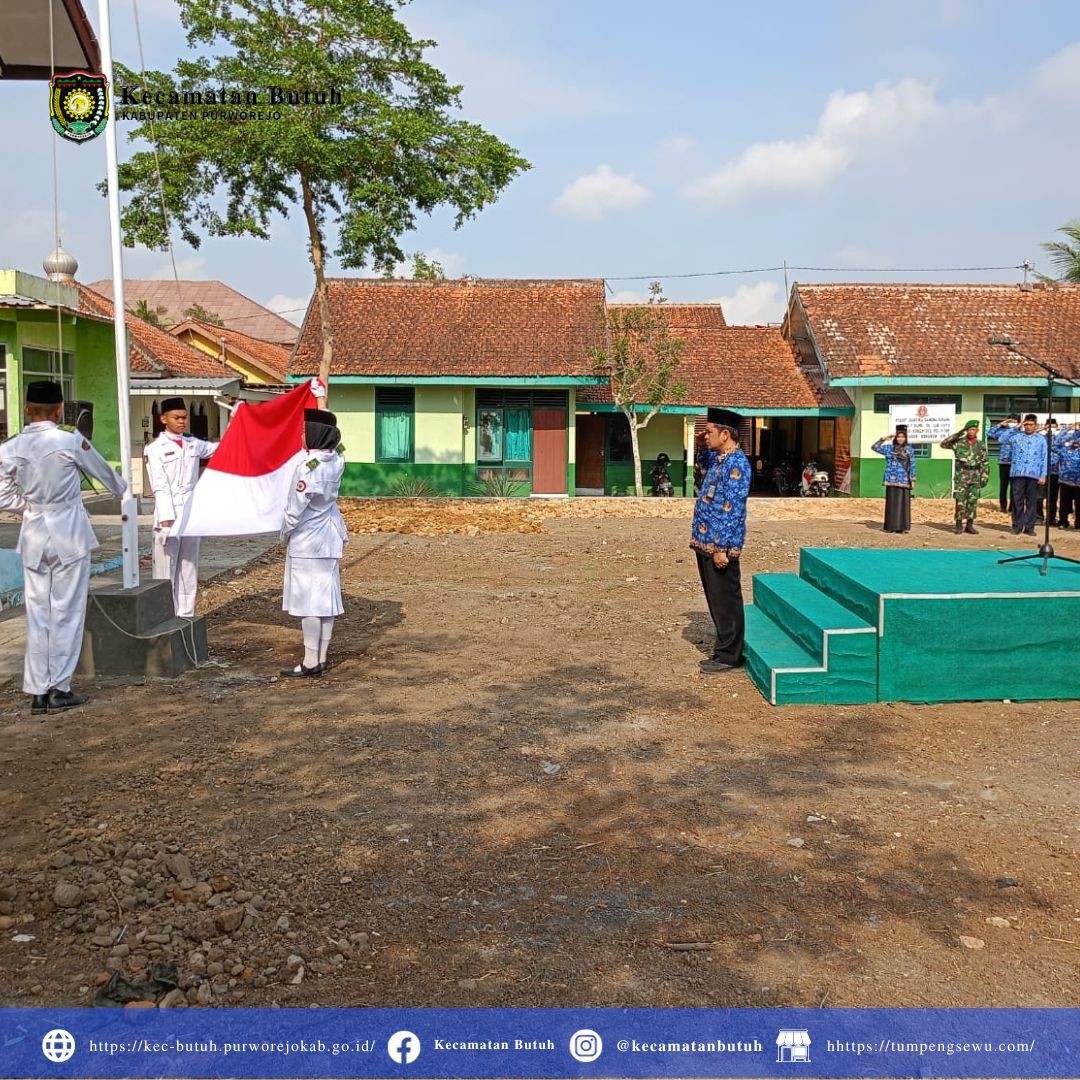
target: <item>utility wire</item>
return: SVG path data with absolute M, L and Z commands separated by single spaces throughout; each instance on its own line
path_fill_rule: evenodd
M 777 273 L 786 270 L 838 273 L 881 273 L 896 274 L 919 273 L 982 272 L 988 271 L 1025 270 L 1024 264 L 1003 266 L 933 267 L 901 268 L 892 267 L 884 268 L 805 266 L 788 265 L 705 272 L 624 276 L 604 276 L 605 281 L 662 280 L 728 276 L 765 273 Z

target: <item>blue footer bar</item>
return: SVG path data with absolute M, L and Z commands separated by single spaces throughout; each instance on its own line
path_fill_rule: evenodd
M 776 1009 L 768 1010 L 612 1009 L 232 1009 L 228 1010 L 56 1009 L 0 1009 L 0 1077 L 112 1078 L 117 1077 L 340 1078 L 787 1077 L 899 1077 L 1080 1078 L 1080 1009 Z

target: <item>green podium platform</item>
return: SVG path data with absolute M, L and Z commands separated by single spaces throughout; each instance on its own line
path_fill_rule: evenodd
M 1047 577 L 1040 576 L 1040 560 L 999 565 L 1007 553 L 979 550 L 802 549 L 799 574 L 759 574 L 753 579 L 753 605 L 746 608 L 746 665 L 751 680 L 772 704 L 809 703 L 855 704 L 879 701 L 935 702 L 996 699 L 1028 700 L 1080 698 L 1080 566 L 1052 562 Z

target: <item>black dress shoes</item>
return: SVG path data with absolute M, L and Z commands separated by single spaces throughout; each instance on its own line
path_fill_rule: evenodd
M 56 689 L 51 689 L 47 696 L 47 708 L 49 713 L 64 711 L 83 705 L 89 701 L 88 697 L 75 694 L 70 691 L 63 691 Z
M 717 674 L 737 670 L 743 666 L 743 662 L 736 664 L 731 664 L 715 658 L 710 658 L 699 663 L 699 668 L 703 674 Z
M 48 709 L 48 694 L 32 695 L 30 710 L 32 715 L 39 715 L 47 713 Z
M 318 664 L 311 668 L 307 668 L 301 663 L 298 668 L 290 668 L 282 669 L 280 673 L 281 677 L 290 677 L 294 678 L 309 677 L 318 677 L 322 675 L 325 669 L 322 664 Z

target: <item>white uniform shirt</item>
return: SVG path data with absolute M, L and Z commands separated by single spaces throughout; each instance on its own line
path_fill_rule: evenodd
M 31 423 L 0 447 L 0 510 L 24 510 L 17 549 L 25 565 L 35 569 L 40 566 L 49 541 L 62 563 L 66 565 L 87 556 L 99 546 L 82 500 L 80 480 L 82 472 L 101 482 L 116 496 L 124 496 L 126 483 L 91 444 L 77 431 L 61 427 L 50 421 Z
M 164 521 L 177 521 L 199 478 L 199 464 L 202 459 L 209 458 L 217 448 L 218 443 L 205 441 L 189 435 L 174 436 L 164 431 L 143 449 L 151 486 L 155 499 L 155 526 Z M 182 445 L 177 444 L 178 438 Z
M 344 468 L 344 456 L 335 450 L 308 451 L 295 470 L 286 508 L 285 520 L 281 530 L 281 539 L 288 542 L 288 556 L 292 558 L 341 558 L 349 536 L 336 501 Z

